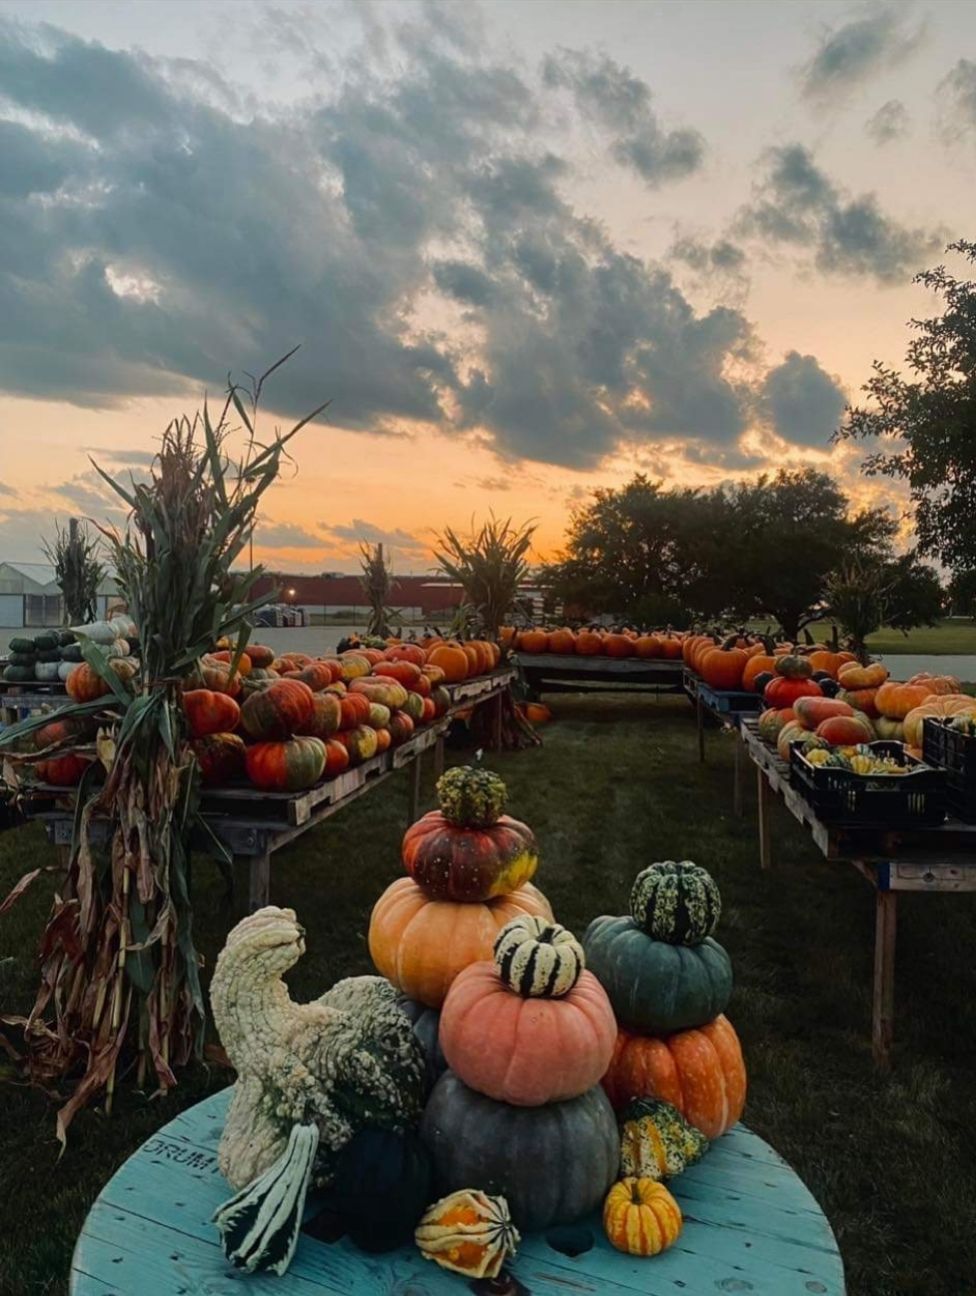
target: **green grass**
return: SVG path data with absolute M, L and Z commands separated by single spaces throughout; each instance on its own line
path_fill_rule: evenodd
M 929 654 L 933 655 L 976 654 L 976 621 L 969 618 L 952 618 L 928 627 L 916 627 L 906 634 L 890 628 L 883 628 L 867 639 L 869 651 L 878 654 Z M 810 627 L 811 634 L 818 640 L 827 640 L 830 636 L 832 628 L 831 623 L 818 623 Z
M 693 714 L 683 699 L 560 698 L 543 748 L 491 760 L 509 781 L 512 811 L 533 825 L 542 845 L 539 881 L 562 921 L 580 932 L 595 913 L 624 911 L 630 881 L 640 866 L 655 859 L 692 858 L 710 867 L 721 885 L 725 906 L 719 934 L 732 955 L 737 984 L 729 1014 L 741 1034 L 751 1077 L 746 1121 L 790 1161 L 823 1205 L 840 1242 L 852 1296 L 957 1296 L 972 1291 L 976 1251 L 976 1172 L 972 1132 L 976 1124 L 976 998 L 973 994 L 972 942 L 976 896 L 905 896 L 900 902 L 895 1068 L 885 1077 L 872 1066 L 869 1037 L 873 931 L 873 893 L 850 866 L 827 864 L 782 807 L 774 806 L 775 871 L 758 870 L 753 804 L 742 822 L 731 817 L 732 739 L 712 732 L 705 767 L 695 761 Z M 63 1292 L 74 1240 L 89 1204 L 116 1166 L 158 1126 L 229 1078 L 200 1068 L 166 1099 L 150 1101 L 126 1085 L 111 1120 L 89 1110 L 75 1119 L 67 1151 L 58 1163 L 53 1104 L 35 1091 L 5 1086 L 0 1109 L 3 1185 L 0 1195 L 0 1238 L 17 1238 L 0 1266 L 2 1296 Z M 291 976 L 295 995 L 311 997 L 339 976 L 370 971 L 365 936 L 370 906 L 381 889 L 399 874 L 398 847 L 408 805 L 405 775 L 274 858 L 272 900 L 294 905 L 308 929 L 309 953 Z M 29 955 L 56 881 L 52 874 L 0 922 L 0 1003 L 6 1012 L 27 1008 L 35 980 Z M 210 967 L 228 922 L 216 872 L 201 860 L 196 872 L 198 940 Z M 28 868 L 52 859 L 39 831 L 33 827 L 0 837 L 0 894 Z

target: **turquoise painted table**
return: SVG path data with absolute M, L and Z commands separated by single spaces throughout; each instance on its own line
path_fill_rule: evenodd
M 226 1263 L 209 1217 L 230 1192 L 217 1167 L 217 1150 L 229 1091 L 223 1091 L 182 1114 L 146 1142 L 109 1181 L 87 1217 L 72 1260 L 71 1296 L 317 1296 L 461 1296 L 472 1289 L 466 1280 L 437 1268 L 410 1248 L 377 1257 L 361 1253 L 346 1240 L 330 1245 L 304 1237 L 285 1277 L 241 1275 Z M 843 1296 L 843 1267 L 830 1226 L 809 1191 L 776 1152 L 744 1126 L 738 1126 L 713 1146 L 705 1160 L 673 1182 L 685 1219 L 684 1232 L 671 1250 L 653 1259 L 634 1259 L 609 1248 L 596 1217 L 573 1229 L 573 1249 L 591 1238 L 590 1248 L 576 1255 L 565 1254 L 560 1233 L 524 1237 L 511 1271 L 520 1296 L 719 1296 L 734 1293 L 762 1296 Z M 486 1284 L 474 1284 L 474 1290 L 488 1292 Z

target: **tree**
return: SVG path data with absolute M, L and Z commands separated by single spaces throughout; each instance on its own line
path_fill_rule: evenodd
M 850 516 L 848 499 L 830 475 L 807 467 L 795 470 L 781 469 L 774 476 L 762 475 L 757 480 L 718 487 L 709 498 L 715 498 L 715 516 L 725 515 L 725 527 L 718 553 L 715 580 L 725 588 L 728 602 L 740 618 L 765 617 L 776 619 L 787 639 L 796 639 L 806 625 L 822 616 L 828 575 L 852 559 L 879 561 L 888 558 L 896 525 L 884 509 L 868 509 Z
M 947 596 L 950 611 L 952 615 L 973 617 L 976 613 L 976 569 L 970 569 L 954 574 L 948 583 Z
M 851 649 L 866 660 L 868 636 L 885 624 L 906 634 L 913 626 L 935 623 L 943 609 L 943 591 L 934 569 L 919 562 L 914 552 L 883 561 L 862 555 L 846 562 L 837 572 L 831 574 L 826 587 L 826 614 L 837 622 L 849 638 Z
M 105 569 L 100 560 L 100 545 L 98 539 L 89 535 L 76 519 L 71 519 L 66 532 L 55 521 L 55 542 L 43 541 L 44 551 L 55 570 L 55 578 L 62 595 L 64 624 L 76 626 L 94 621 L 97 615 L 97 592 L 105 574 Z
M 906 363 L 913 377 L 907 377 L 877 361 L 873 365 L 874 375 L 863 388 L 874 404 L 850 409 L 835 438 L 874 441 L 891 448 L 876 449 L 865 459 L 861 469 L 870 477 L 879 474 L 907 481 L 914 510 L 919 553 L 939 559 L 954 574 L 976 568 L 976 282 L 955 279 L 942 265 L 918 274 L 913 281 L 936 293 L 946 304 L 941 316 L 909 322 L 916 335 L 907 348 Z M 961 241 L 949 245 L 947 251 L 960 253 L 970 262 L 976 262 L 976 243 Z
M 669 490 L 639 473 L 622 488 L 597 488 L 588 504 L 572 512 L 564 555 L 546 570 L 552 590 L 568 605 L 579 605 L 589 613 L 610 613 L 645 625 L 688 624 L 696 612 L 716 616 L 723 606 L 707 583 L 715 566 L 713 550 L 716 529 L 701 491 L 688 488 Z

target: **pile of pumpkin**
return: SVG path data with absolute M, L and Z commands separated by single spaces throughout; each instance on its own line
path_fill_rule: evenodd
M 923 722 L 926 717 L 947 718 L 959 715 L 976 715 L 976 699 L 959 692 L 959 681 L 951 676 L 920 673 L 903 683 L 890 680 L 887 668 L 880 663 L 842 662 L 834 677 L 821 678 L 812 673 L 812 657 L 786 656 L 776 660 L 768 680 L 760 675 L 755 682 L 763 685 L 763 699 L 767 706 L 758 719 L 758 734 L 768 745 L 775 746 L 781 758 L 788 761 L 790 745 L 812 734 L 832 746 L 855 747 L 880 739 L 904 743 L 913 756 L 921 756 Z
M 84 660 L 80 639 L 84 638 L 99 646 L 107 658 L 127 658 L 136 646 L 138 638 L 137 628 L 131 618 L 121 615 L 109 621 L 99 621 L 65 630 L 48 629 L 29 636 L 17 636 L 10 640 L 2 676 L 4 682 L 22 684 L 34 681 L 46 683 L 66 682 L 76 665 Z
M 441 641 L 426 645 L 393 641 L 386 649 L 362 648 L 332 657 L 314 658 L 302 653 L 277 656 L 271 648 L 253 643 L 239 655 L 227 646 L 205 656 L 185 683 L 182 698 L 189 736 L 206 786 L 218 786 L 245 780 L 264 790 L 299 792 L 406 741 L 420 727 L 447 713 L 451 700 L 446 685 L 492 669 L 499 663 L 499 647 L 482 640 L 456 645 Z M 110 697 L 111 686 L 89 663 L 75 665 L 65 683 L 70 698 L 77 703 Z M 53 755 L 36 769 L 41 781 L 63 786 L 76 785 L 92 756 Z M 116 656 L 107 663 L 123 684 L 131 684 L 139 670 L 135 660 Z M 34 739 L 39 751 L 66 738 L 69 733 L 44 729 Z M 72 737 L 94 737 L 94 720 L 72 727 Z
M 540 654 L 549 653 L 565 655 L 596 656 L 601 655 L 613 658 L 658 658 L 676 660 L 681 658 L 684 635 L 670 630 L 638 633 L 634 631 L 609 631 L 597 628 L 586 628 L 575 631 L 570 628 L 540 629 L 534 628 L 518 630 L 512 627 L 501 627 L 500 634 L 501 646 L 526 654 Z
M 738 1039 L 722 1014 L 733 986 L 729 958 L 712 936 L 721 909 L 718 889 L 706 871 L 689 862 L 654 864 L 643 870 L 634 884 L 630 917 L 595 919 L 581 942 L 555 921 L 546 897 L 532 885 L 539 854 L 531 829 L 504 814 L 505 784 L 489 771 L 458 766 L 438 781 L 439 807 L 408 829 L 401 852 L 407 876 L 392 882 L 373 908 L 368 945 L 376 968 L 401 991 L 433 1083 L 419 1128 L 439 1191 L 448 1195 L 428 1210 L 416 1232 L 416 1243 L 428 1258 L 469 1277 L 495 1276 L 518 1240 L 514 1228 L 540 1230 L 577 1221 L 602 1203 L 604 1227 L 613 1246 L 636 1255 L 655 1255 L 673 1243 L 683 1227 L 680 1207 L 661 1180 L 680 1173 L 740 1118 L 747 1080 Z

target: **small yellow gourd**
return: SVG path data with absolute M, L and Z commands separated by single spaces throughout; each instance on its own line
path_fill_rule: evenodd
M 447 1269 L 475 1279 L 497 1277 L 507 1257 L 514 1256 L 520 1235 L 512 1223 L 507 1202 L 503 1196 L 490 1196 L 479 1190 L 460 1190 L 435 1202 L 424 1214 L 415 1232 L 416 1244 L 424 1257 Z
M 614 1184 L 605 1199 L 603 1217 L 604 1229 L 608 1239 L 616 1249 L 637 1256 L 654 1256 L 673 1244 L 682 1231 L 683 1219 L 679 1206 L 669 1191 L 661 1184 L 649 1178 L 628 1177 Z

